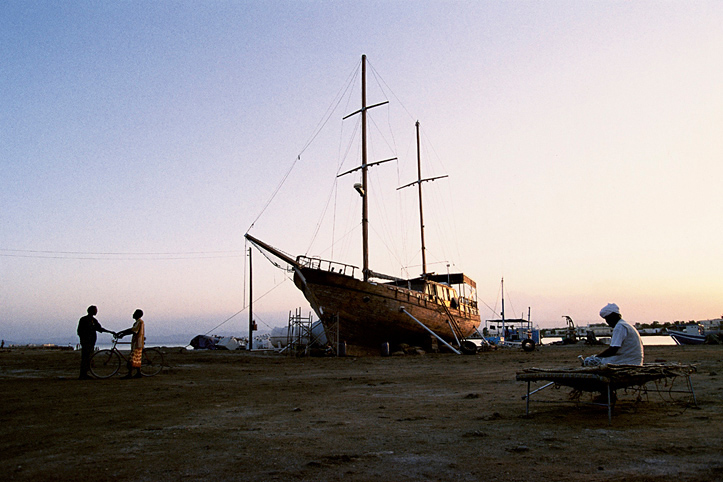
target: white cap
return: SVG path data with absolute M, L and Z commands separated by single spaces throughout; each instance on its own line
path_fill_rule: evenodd
M 601 309 L 600 314 L 601 317 L 604 318 L 613 313 L 621 314 L 620 313 L 619 309 L 618 305 L 617 305 L 613 303 L 608 303 L 605 307 Z

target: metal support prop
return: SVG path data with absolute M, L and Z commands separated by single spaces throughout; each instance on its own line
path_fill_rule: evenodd
M 404 307 L 400 307 L 400 311 L 406 314 L 421 326 L 427 331 L 435 337 L 456 354 L 461 355 L 461 352 L 456 349 L 443 339 L 425 325 L 408 312 Z
M 528 390 L 527 395 L 526 395 L 521 398 L 525 399 L 525 398 L 529 399 L 530 395 L 531 395 L 540 391 L 550 386 L 555 384 L 555 382 L 550 382 L 543 386 L 531 392 L 529 391 L 530 387 L 530 382 L 528 379 Z
M 688 386 L 693 399 L 693 400 L 695 407 L 698 407 L 697 402 L 696 396 L 695 395 L 690 377 L 690 375 L 687 375 L 686 377 Z

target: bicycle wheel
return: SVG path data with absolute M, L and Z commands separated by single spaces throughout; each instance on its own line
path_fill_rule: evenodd
M 121 365 L 121 361 L 120 357 L 116 351 L 106 349 L 95 352 L 90 359 L 90 370 L 93 375 L 98 378 L 103 379 L 109 378 L 116 374 L 119 370 Z
M 164 358 L 162 352 L 155 348 L 143 349 L 142 362 L 140 370 L 142 375 L 150 377 L 156 375 L 162 371 L 164 364 Z

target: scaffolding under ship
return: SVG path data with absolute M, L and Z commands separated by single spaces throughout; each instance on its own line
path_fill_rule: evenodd
M 428 347 L 438 342 L 458 353 L 465 348 L 464 339 L 475 333 L 480 324 L 475 282 L 462 273 L 446 274 L 427 273 L 426 262 L 422 197 L 422 183 L 439 177 L 422 179 L 419 149 L 419 125 L 417 121 L 417 153 L 418 179 L 398 189 L 417 185 L 419 194 L 420 227 L 422 248 L 422 276 L 410 279 L 402 279 L 373 272 L 369 267 L 367 168 L 390 160 L 368 163 L 366 145 L 366 110 L 386 103 L 366 106 L 366 58 L 362 55 L 362 108 L 351 115 L 361 114 L 362 165 L 338 176 L 361 170 L 362 183 L 354 186 L 362 197 L 362 234 L 363 266 L 362 270 L 352 265 L 305 256 L 292 257 L 247 233 L 246 238 L 258 248 L 285 262 L 294 271 L 294 283 L 302 292 L 323 324 L 329 341 L 345 348 L 347 354 L 354 355 L 379 353 L 384 347 L 393 349 L 401 344 Z

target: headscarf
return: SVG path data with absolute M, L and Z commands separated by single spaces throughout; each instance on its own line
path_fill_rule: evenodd
M 614 313 L 620 314 L 619 306 L 614 303 L 610 303 L 603 307 L 600 312 L 600 317 L 605 318 L 611 314 Z

